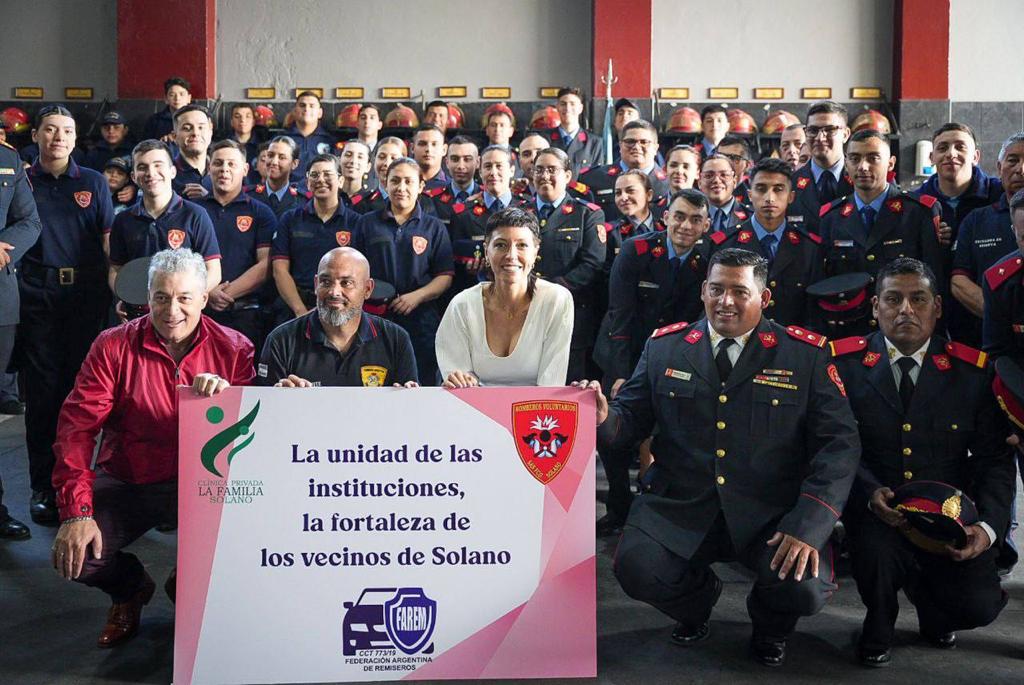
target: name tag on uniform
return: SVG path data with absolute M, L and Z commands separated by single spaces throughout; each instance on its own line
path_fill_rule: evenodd
M 792 216 L 787 216 L 787 221 L 797 223 L 803 223 L 804 219 L 803 215 L 794 215 Z
M 904 241 L 901 239 L 894 239 L 887 241 L 883 241 L 882 245 L 891 245 L 900 244 Z
M 596 193 L 598 195 L 608 195 L 614 193 L 614 187 L 609 189 L 597 190 Z
M 567 232 L 578 231 L 581 229 L 578 227 L 562 227 L 564 228 L 560 228 L 555 232 Z
M 666 368 L 665 372 L 665 376 L 676 379 L 686 381 L 690 381 L 692 374 L 682 371 L 669 368 Z
M 660 285 L 656 283 L 647 281 L 638 281 L 638 287 L 643 288 L 651 288 L 655 289 L 660 288 Z
M 850 247 L 854 247 L 855 244 L 853 240 L 837 240 L 832 244 L 836 247 L 843 248 Z
M 484 235 L 475 235 L 470 238 L 474 241 L 483 241 L 485 237 Z
M 0 175 L 15 175 L 15 169 L 11 168 L 0 168 Z

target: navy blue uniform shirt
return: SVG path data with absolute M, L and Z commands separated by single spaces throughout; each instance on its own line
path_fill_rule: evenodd
M 211 195 L 196 202 L 200 206 L 206 210 L 213 224 L 221 254 L 222 266 L 222 281 L 234 281 L 257 262 L 257 249 L 270 248 L 277 228 L 277 220 L 269 206 L 255 200 L 246 193 L 241 193 L 227 205 L 222 205 Z
M 102 244 L 102 236 L 111 230 L 114 220 L 113 206 L 105 177 L 96 171 L 81 167 L 71 158 L 68 168 L 60 177 L 55 178 L 36 162 L 27 172 L 33 188 L 33 194 L 42 224 L 42 232 L 39 239 L 24 257 L 25 262 L 44 267 L 105 267 L 105 259 Z
M 388 208 L 362 215 L 358 219 L 353 237 L 353 247 L 363 253 L 370 262 L 371 275 L 394 285 L 398 294 L 409 293 L 426 285 L 437 276 L 454 274 L 453 254 L 449 235 L 438 217 L 425 214 L 417 203 L 417 208 L 405 224 L 399 226 Z
M 319 125 L 309 136 L 304 136 L 293 126 L 284 134 L 292 138 L 298 148 L 300 162 L 297 168 L 292 172 L 291 177 L 294 182 L 298 182 L 304 179 L 311 159 L 320 154 L 330 154 L 334 152 L 335 137 Z
M 175 192 L 181 194 L 187 184 L 193 183 L 202 185 L 208 192 L 212 192 L 212 183 L 209 174 L 209 159 L 207 159 L 207 168 L 201 171 L 190 165 L 180 153 L 174 156 L 173 160 L 177 173 L 172 182 L 172 186 Z
M 290 259 L 289 272 L 298 287 L 311 290 L 320 260 L 331 249 L 348 246 L 353 240 L 355 217 L 340 201 L 333 216 L 325 223 L 316 213 L 314 200 L 309 200 L 304 206 L 290 210 L 280 218 L 276 235 L 272 243 L 271 260 Z
M 184 247 L 202 255 L 205 260 L 219 259 L 221 255 L 213 225 L 207 212 L 198 205 L 174 194 L 167 209 L 160 217 L 155 219 L 147 213 L 141 194 L 133 207 L 116 215 L 110 238 L 110 263 L 118 267 L 136 258 L 150 256 L 161 250 Z

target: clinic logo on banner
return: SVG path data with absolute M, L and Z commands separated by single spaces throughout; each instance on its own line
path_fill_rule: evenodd
M 228 467 L 239 453 L 251 444 L 256 434 L 250 430 L 261 408 L 258 400 L 253 407 L 242 419 L 210 438 L 203 446 L 199 454 L 203 467 L 217 479 L 201 479 L 197 484 L 200 496 L 209 497 L 211 502 L 232 504 L 251 503 L 253 498 L 264 495 L 262 481 L 254 480 L 226 480 L 215 463 L 218 456 L 225 448 L 232 446 L 226 457 Z M 207 410 L 205 415 L 206 421 L 214 426 L 224 420 L 224 412 L 221 407 L 214 405 Z M 237 444 L 232 445 L 241 436 L 249 436 Z
M 517 438 L 515 442 L 518 453 L 525 467 L 540 483 L 547 485 L 562 471 L 572 452 L 578 425 L 578 403 L 546 400 L 512 403 L 512 424 Z
M 379 669 L 407 671 L 432 660 L 428 655 L 433 653 L 434 646 L 431 640 L 436 624 L 438 603 L 428 597 L 420 586 L 397 588 L 365 588 L 356 602 L 346 601 L 343 605 L 345 612 L 342 625 L 343 655 L 349 657 L 372 654 Z M 357 663 L 359 659 L 350 659 L 350 663 Z

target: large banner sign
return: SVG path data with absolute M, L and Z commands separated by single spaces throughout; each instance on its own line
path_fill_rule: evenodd
M 233 388 L 209 400 L 183 389 L 179 395 L 179 535 L 174 665 L 174 683 L 275 683 L 373 680 L 592 677 L 596 675 L 596 593 L 594 527 L 594 394 L 570 388 L 481 388 L 450 392 L 442 389 L 328 388 L 297 389 Z

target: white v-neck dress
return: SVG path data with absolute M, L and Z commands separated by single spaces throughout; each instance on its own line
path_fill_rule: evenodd
M 439 369 L 443 378 L 455 370 L 472 372 L 485 386 L 565 386 L 574 316 L 572 295 L 565 287 L 539 279 L 520 336 L 511 354 L 501 358 L 491 351 L 487 343 L 483 291 L 488 284 L 482 283 L 465 290 L 454 297 L 445 312 L 436 335 L 435 346 Z

